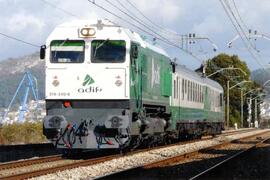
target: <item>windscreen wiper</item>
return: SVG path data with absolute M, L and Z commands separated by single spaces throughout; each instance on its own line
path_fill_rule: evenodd
M 94 52 L 94 56 L 92 57 L 96 57 L 96 54 L 97 50 L 107 42 L 109 41 L 109 38 L 107 39 L 96 47 Z

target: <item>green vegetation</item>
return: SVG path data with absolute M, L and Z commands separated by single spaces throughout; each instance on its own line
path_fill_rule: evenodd
M 226 54 L 219 54 L 219 55 L 207 61 L 207 65 L 206 72 L 207 75 L 211 74 L 222 68 L 234 67 L 235 68 L 241 68 L 246 74 L 246 75 L 239 70 L 225 70 L 210 77 L 211 79 L 215 80 L 221 84 L 224 90 L 224 98 L 226 103 L 227 95 L 227 82 L 228 80 L 231 87 L 240 82 L 244 80 L 249 81 L 251 73 L 247 66 L 245 62 L 240 60 L 238 56 L 234 55 L 231 56 Z M 250 83 L 245 83 L 241 84 L 237 87 L 231 89 L 230 92 L 230 123 L 229 121 L 231 127 L 235 123 L 241 126 L 241 92 L 240 88 L 242 88 L 245 93 L 253 89 L 260 87 L 257 83 L 254 82 Z M 248 126 L 247 120 L 248 116 L 248 109 L 247 98 L 255 97 L 259 94 L 247 94 L 243 99 L 244 104 L 243 109 L 244 127 Z M 256 115 L 252 114 L 252 121 L 254 122 L 254 116 Z M 253 100 L 252 108 L 255 108 Z M 225 109 L 225 113 L 226 111 L 228 109 Z
M 46 139 L 42 132 L 42 122 L 33 122 L 35 123 L 30 122 L 26 122 L 24 123 L 15 123 L 7 125 L 3 125 L 0 129 L 0 144 L 3 145 L 12 144 L 37 143 L 41 143 L 46 141 Z

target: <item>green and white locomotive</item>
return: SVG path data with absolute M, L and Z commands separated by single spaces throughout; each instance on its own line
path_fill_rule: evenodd
M 202 76 L 184 67 L 174 64 L 165 51 L 143 40 L 137 33 L 104 20 L 95 22 L 83 21 L 75 21 L 60 25 L 51 33 L 41 51 L 41 58 L 46 58 L 46 108 L 47 114 L 43 122 L 44 130 L 44 135 L 60 149 L 70 149 L 93 150 L 111 148 L 115 149 L 128 147 L 134 148 L 142 144 L 149 145 L 179 139 L 190 136 L 197 137 L 207 134 L 215 135 L 221 133 L 224 121 L 223 102 L 223 89 L 218 83 Z

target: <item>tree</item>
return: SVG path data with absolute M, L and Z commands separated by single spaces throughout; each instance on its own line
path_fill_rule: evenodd
M 213 73 L 222 68 L 226 68 L 230 67 L 239 68 L 243 70 L 247 75 L 243 74 L 240 70 L 225 70 L 210 77 L 212 79 L 216 81 L 223 87 L 224 91 L 224 99 L 227 100 L 227 81 L 229 81 L 230 87 L 244 80 L 249 81 L 250 79 L 250 71 L 245 62 L 240 60 L 237 55 L 232 55 L 232 56 L 222 53 L 207 61 L 206 66 L 206 74 L 208 75 Z M 229 109 L 230 115 L 230 120 L 229 125 L 232 126 L 235 122 L 239 126 L 241 123 L 241 92 L 240 88 L 242 88 L 246 93 L 258 85 L 254 83 L 245 83 L 240 85 L 230 90 L 230 111 Z M 244 116 L 244 124 L 245 126 L 247 121 L 248 115 L 248 109 L 247 98 L 248 97 L 244 96 L 244 104 L 243 108 Z M 225 113 L 227 116 L 226 109 L 225 108 Z

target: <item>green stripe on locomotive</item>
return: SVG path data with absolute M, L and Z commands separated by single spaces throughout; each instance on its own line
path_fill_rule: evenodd
M 138 54 L 138 58 L 135 60 L 131 60 L 131 68 L 130 72 L 131 76 L 131 86 L 130 95 L 131 99 L 136 100 L 137 104 L 147 103 L 154 105 L 161 105 L 169 107 L 171 92 L 172 94 L 172 68 L 170 64 L 170 60 L 169 58 L 154 51 L 148 48 L 144 48 L 139 46 Z M 142 108 L 138 105 L 138 111 Z

